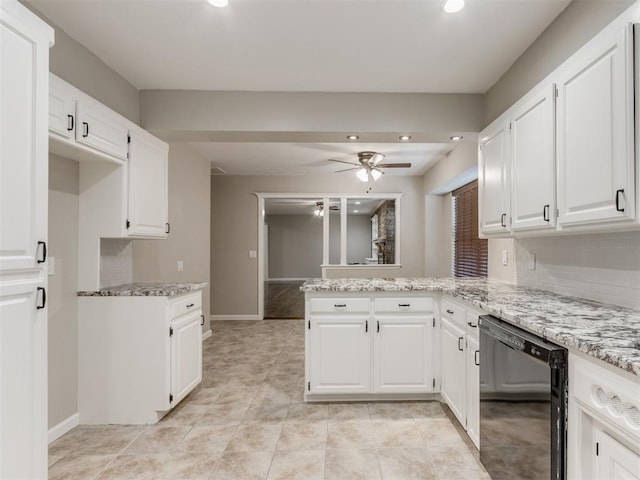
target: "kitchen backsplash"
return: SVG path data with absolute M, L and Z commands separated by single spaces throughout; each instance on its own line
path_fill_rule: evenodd
M 624 232 L 618 233 L 576 235 L 548 238 L 528 238 L 515 241 L 516 272 L 517 282 L 520 285 L 548 290 L 559 293 L 634 308 L 640 308 L 640 232 Z M 535 254 L 535 270 L 530 270 L 530 254 Z
M 101 239 L 100 246 L 100 286 L 101 288 L 130 283 L 133 281 L 133 265 L 132 244 L 130 240 L 122 239 Z

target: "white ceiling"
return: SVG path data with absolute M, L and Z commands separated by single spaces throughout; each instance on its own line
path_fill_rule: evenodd
M 407 162 L 412 163 L 412 167 L 404 169 L 385 169 L 385 175 L 422 175 L 435 163 L 449 153 L 456 144 L 410 143 L 403 144 L 351 143 L 294 143 L 260 142 L 243 143 L 229 142 L 194 142 L 189 145 L 212 162 L 212 167 L 219 167 L 228 174 L 245 175 L 330 175 L 337 170 L 350 167 L 345 164 L 330 162 L 328 158 L 357 163 L 357 151 L 376 151 L 386 155 L 383 163 L 396 163 Z M 345 175 L 354 173 L 344 172 Z
M 246 91 L 407 92 L 485 93 L 567 5 L 571 0 L 466 0 L 466 8 L 458 14 L 446 14 L 440 9 L 442 0 L 229 0 L 229 7 L 222 9 L 213 7 L 203 0 L 27 0 L 47 17 L 139 89 L 182 89 Z M 372 150 L 387 154 L 387 162 L 412 162 L 412 169 L 390 170 L 388 175 L 420 175 L 450 151 L 454 144 L 278 143 L 247 143 L 241 142 L 191 143 L 192 147 L 229 174 L 247 175 L 305 175 L 328 174 L 338 169 L 326 159 L 354 160 L 357 151 Z

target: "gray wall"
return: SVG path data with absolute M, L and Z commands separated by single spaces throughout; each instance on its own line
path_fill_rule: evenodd
M 248 257 L 248 250 L 258 250 L 258 202 L 254 192 L 289 193 L 351 193 L 366 196 L 365 191 L 366 186 L 353 175 L 337 175 L 309 177 L 303 176 L 211 176 L 211 183 L 211 311 L 213 315 L 258 315 L 258 260 Z M 424 210 L 421 177 L 402 177 L 386 175 L 384 181 L 376 184 L 373 193 L 403 193 L 401 200 L 401 256 L 402 268 L 389 270 L 375 269 L 367 270 L 367 275 L 393 277 L 422 276 L 424 252 L 422 231 Z M 362 271 L 346 268 L 331 271 L 331 276 L 363 276 Z
M 321 276 L 321 267 L 323 252 L 322 240 L 323 236 L 323 220 L 312 215 L 270 215 L 265 218 L 268 225 L 268 257 L 269 270 L 267 278 L 272 279 L 316 278 Z
M 505 111 L 520 98 L 542 80 L 590 39 L 632 4 L 634 0 L 574 0 L 549 26 L 523 54 L 513 64 L 509 69 L 485 94 L 485 126 Z
M 54 426 L 77 412 L 77 288 L 78 244 L 79 170 L 77 162 L 50 154 L 49 165 L 49 224 L 48 255 L 55 258 L 55 275 L 49 276 L 48 293 L 48 345 L 49 425 Z
M 140 282 L 209 282 L 210 250 L 210 162 L 185 145 L 173 142 L 169 146 L 169 221 L 171 225 L 171 232 L 166 240 L 133 240 L 133 281 Z M 206 320 L 203 329 L 208 331 L 209 305 L 209 285 L 203 293 L 203 311 Z M 184 269 L 181 273 L 177 271 L 177 260 L 184 261 Z

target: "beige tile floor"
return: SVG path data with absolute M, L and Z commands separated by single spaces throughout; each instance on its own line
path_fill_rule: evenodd
M 142 426 L 79 426 L 51 444 L 49 450 L 49 479 L 172 479 L 245 480 L 380 479 L 393 480 L 416 479 L 489 479 L 479 462 L 477 452 L 452 418 L 449 410 L 438 402 L 408 402 L 307 404 L 303 402 L 304 380 L 304 326 L 302 320 L 273 320 L 264 322 L 241 321 L 218 322 L 213 325 L 213 336 L 203 344 L 203 383 L 158 424 Z

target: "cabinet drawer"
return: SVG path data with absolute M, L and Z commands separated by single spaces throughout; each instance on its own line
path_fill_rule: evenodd
M 184 314 L 198 310 L 202 308 L 202 295 L 200 291 L 192 294 L 182 295 L 170 300 L 169 306 L 170 310 L 170 318 L 175 318 Z
M 376 298 L 374 301 L 374 311 L 377 313 L 385 312 L 398 313 L 404 312 L 408 313 L 427 312 L 433 311 L 433 298 L 413 298 L 401 297 L 399 298 Z
M 445 298 L 441 299 L 441 317 L 450 319 L 454 321 L 460 325 L 466 325 L 466 309 L 458 304 L 452 302 Z
M 335 298 L 331 299 L 319 298 L 312 298 L 310 301 L 310 309 L 312 313 L 368 313 L 370 309 L 370 300 L 367 298 Z

